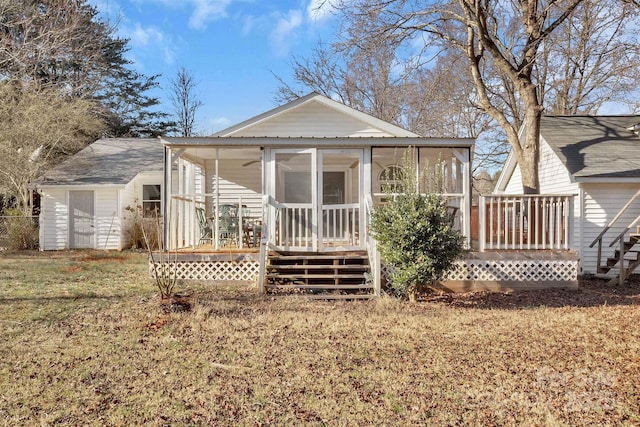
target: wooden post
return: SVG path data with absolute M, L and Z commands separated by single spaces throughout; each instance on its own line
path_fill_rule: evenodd
M 625 279 L 625 275 L 624 254 L 625 256 L 624 250 L 625 242 L 624 238 L 619 239 L 620 243 L 619 262 L 620 263 L 619 284 L 621 287 L 624 283 Z

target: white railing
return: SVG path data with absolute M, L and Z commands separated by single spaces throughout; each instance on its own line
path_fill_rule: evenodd
M 313 209 L 311 204 L 303 203 L 290 203 L 284 204 L 273 201 L 271 204 L 274 210 L 273 214 L 275 231 L 271 237 L 273 242 L 277 248 L 285 250 L 308 250 L 312 248 L 314 235 L 312 224 Z
M 359 246 L 359 223 L 360 207 L 358 203 L 348 204 L 324 205 L 322 208 L 322 236 L 321 240 L 323 248 L 351 247 L 355 247 Z
M 480 196 L 479 209 L 479 247 L 481 251 L 501 249 L 512 250 L 566 250 L 570 248 L 571 224 L 571 219 L 573 215 L 573 195 L 488 195 Z
M 374 294 L 378 296 L 381 294 L 381 258 L 377 246 L 377 240 L 371 235 L 370 228 L 371 218 L 374 208 L 372 196 L 368 193 L 365 197 L 365 223 L 366 245 L 366 249 L 368 254 L 370 267 L 371 267 L 371 278 L 374 289 Z
M 231 204 L 238 207 L 237 212 L 237 222 L 244 225 L 248 221 L 262 220 L 263 214 L 261 204 L 261 195 L 240 194 L 232 197 L 228 196 L 223 198 L 213 193 L 193 193 L 191 194 L 172 194 L 170 202 L 169 240 L 170 244 L 169 249 L 195 248 L 203 243 L 211 244 L 214 249 L 219 249 L 222 245 L 220 233 L 220 205 Z M 205 237 L 196 213 L 196 208 L 203 209 L 210 228 L 209 235 Z M 246 244 L 241 226 L 236 230 L 237 246 L 242 249 Z

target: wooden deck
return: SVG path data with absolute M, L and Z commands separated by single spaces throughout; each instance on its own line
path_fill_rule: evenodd
M 452 292 L 532 290 L 550 288 L 559 288 L 578 289 L 579 260 L 577 253 L 569 251 L 536 251 L 500 250 L 502 251 L 469 252 L 464 259 L 456 262 L 455 268 L 437 285 L 439 289 Z M 213 282 L 230 282 L 255 284 L 258 278 L 259 266 L 259 251 L 253 248 L 214 250 L 210 248 L 202 247 L 195 250 L 184 250 L 171 254 L 171 258 L 168 262 L 176 265 L 180 278 Z M 381 269 L 383 284 L 388 276 L 388 268 L 383 265 Z M 281 273 L 287 275 L 285 267 Z

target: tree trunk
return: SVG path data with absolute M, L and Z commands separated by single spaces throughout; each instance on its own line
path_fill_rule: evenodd
M 526 95 L 523 97 L 525 104 L 525 113 L 522 131 L 520 138 L 522 150 L 518 152 L 518 162 L 521 172 L 521 178 L 524 194 L 539 194 L 540 190 L 539 175 L 539 150 L 540 124 L 542 113 L 542 107 L 540 106 L 537 98 L 535 86 L 529 85 Z

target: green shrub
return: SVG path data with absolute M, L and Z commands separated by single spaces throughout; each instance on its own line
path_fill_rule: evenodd
M 438 194 L 422 195 L 417 191 L 415 165 L 412 155 L 405 155 L 402 176 L 404 193 L 393 196 L 388 195 L 388 202 L 377 207 L 372 214 L 371 231 L 377 241 L 382 258 L 390 267 L 391 290 L 398 296 L 415 300 L 417 293 L 441 278 L 452 265 L 455 260 L 465 253 L 464 236 L 457 230 L 453 228 L 453 217 L 448 208 L 446 199 Z
M 38 249 L 39 235 L 38 228 L 31 217 L 27 217 L 20 209 L 6 209 L 5 212 L 6 217 L 7 243 L 9 249 L 18 250 L 23 250 Z

